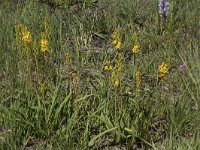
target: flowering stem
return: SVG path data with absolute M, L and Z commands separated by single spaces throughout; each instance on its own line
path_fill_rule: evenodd
M 117 89 L 115 89 L 114 98 L 115 96 L 114 100 L 115 100 L 114 104 L 115 102 L 115 109 L 114 107 L 115 111 L 115 119 L 117 119 Z
M 29 88 L 32 96 L 32 72 L 30 60 L 31 59 L 30 54 L 31 53 L 29 48 L 25 48 L 27 52 L 28 65 L 29 73 Z

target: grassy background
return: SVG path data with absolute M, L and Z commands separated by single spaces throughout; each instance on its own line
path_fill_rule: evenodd
M 199 97 L 200 85 L 200 42 L 200 6 L 197 0 L 169 0 L 170 8 L 167 20 L 163 21 L 159 16 L 157 8 L 158 4 L 157 0 L 148 1 L 144 0 L 65 0 L 0 0 L 0 106 L 0 149 L 13 149 L 102 149 L 106 148 L 111 149 L 143 149 L 147 148 L 158 149 L 200 149 L 199 125 L 200 105 Z M 112 82 L 112 73 L 103 69 L 105 62 L 110 61 L 114 67 L 118 62 L 117 52 L 112 43 L 112 33 L 119 26 L 121 30 L 123 63 L 124 68 L 120 75 L 120 87 L 114 88 Z M 15 26 L 21 23 L 24 24 L 30 32 L 35 43 L 26 49 L 22 46 L 17 46 Z M 46 16 L 48 21 L 49 31 L 49 41 L 50 47 L 49 52 L 43 54 L 40 50 L 40 33 L 45 31 L 44 21 Z M 141 90 L 139 95 L 135 95 L 135 76 L 136 68 L 135 60 L 141 64 Z M 158 78 L 158 67 L 162 61 L 166 62 L 170 69 L 169 73 L 166 79 L 161 82 Z M 134 56 L 131 49 L 134 43 L 133 33 L 137 31 L 142 53 Z M 179 70 L 179 64 L 186 64 L 184 72 Z

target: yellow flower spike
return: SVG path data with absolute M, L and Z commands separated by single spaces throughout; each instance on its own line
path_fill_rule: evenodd
M 22 32 L 22 40 L 24 43 L 25 47 L 26 47 L 31 43 L 32 39 L 31 33 L 27 30 L 24 32 Z
M 115 39 L 119 38 L 120 30 L 119 28 L 118 28 L 114 30 L 113 35 L 113 39 Z
M 113 69 L 112 74 L 112 81 L 114 88 L 117 88 L 118 87 L 120 83 L 119 77 L 118 73 L 119 75 L 118 69 Z
M 135 55 L 136 54 L 140 52 L 140 46 L 138 40 L 138 35 L 135 31 L 134 36 L 134 45 L 132 49 L 132 51 Z
M 22 42 L 24 46 L 26 48 L 27 48 L 29 44 L 30 45 L 32 41 L 32 39 L 31 32 L 29 31 L 25 25 L 21 24 L 20 24 L 16 26 L 15 25 L 16 37 L 16 42 L 18 47 Z
M 41 35 L 41 42 L 40 40 L 41 44 L 41 51 L 44 52 L 48 52 L 49 50 L 49 43 L 46 37 L 44 32 L 42 32 Z
M 122 48 L 122 44 L 120 40 L 118 40 L 115 47 L 118 49 L 121 49 Z
M 117 77 L 113 79 L 113 83 L 115 89 L 116 88 L 119 86 L 119 79 Z
M 159 68 L 159 77 L 162 79 L 166 79 L 166 77 L 169 73 L 169 69 L 168 65 L 164 62 L 162 62 L 159 66 L 158 70 Z
M 18 31 L 17 30 L 18 34 L 17 32 L 18 36 L 17 34 L 18 37 L 15 37 L 19 39 L 17 40 L 21 40 L 26 48 L 32 41 L 32 38 L 31 33 L 27 28 L 25 25 L 21 24 L 19 24 L 16 28 Z M 21 38 L 19 37 L 21 34 Z
M 120 28 L 118 28 L 114 30 L 112 38 L 113 38 L 113 44 L 117 49 L 121 49 L 122 47 L 122 43 L 120 37 Z
M 133 49 L 132 50 L 134 54 L 136 54 L 140 52 L 140 47 L 137 42 L 133 47 Z

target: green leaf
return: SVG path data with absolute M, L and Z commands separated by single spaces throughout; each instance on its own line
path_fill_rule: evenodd
M 48 114 L 47 121 L 48 123 L 50 119 L 52 115 L 52 114 L 55 104 L 58 92 L 59 88 L 61 83 L 59 83 L 59 84 L 56 88 L 52 97 L 52 103 Z
M 89 94 L 91 95 L 86 95 L 83 97 L 82 97 L 74 102 L 74 104 L 75 104 L 82 101 L 83 100 L 84 100 L 89 97 L 93 95 L 94 94 Z
M 94 145 L 94 144 L 98 138 L 99 138 L 107 133 L 111 132 L 118 129 L 120 127 L 116 127 L 109 129 L 101 133 L 94 137 L 90 140 L 88 145 L 89 147 L 93 145 Z
M 60 105 L 58 109 L 56 111 L 54 120 L 55 119 L 59 116 L 58 115 L 63 107 L 68 101 L 70 99 L 71 93 L 71 91 L 69 94 Z

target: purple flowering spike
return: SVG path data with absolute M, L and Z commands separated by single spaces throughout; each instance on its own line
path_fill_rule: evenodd
M 167 0 L 160 0 L 159 3 L 159 12 L 160 16 L 164 18 L 165 20 L 167 18 L 169 7 L 169 2 L 168 4 Z
M 186 69 L 186 65 L 185 64 L 181 64 L 178 66 L 178 70 L 181 72 L 182 72 Z

